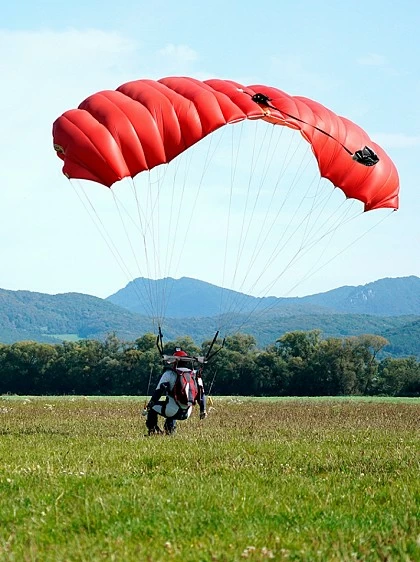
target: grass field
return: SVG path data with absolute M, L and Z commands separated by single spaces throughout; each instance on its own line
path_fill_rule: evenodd
M 342 399 L 215 399 L 208 418 L 200 423 L 197 415 L 179 424 L 176 436 L 145 437 L 144 419 L 139 414 L 143 405 L 142 399 L 128 398 L 0 398 L 0 561 L 178 561 L 187 562 L 261 560 L 308 561 L 420 561 L 420 400 Z

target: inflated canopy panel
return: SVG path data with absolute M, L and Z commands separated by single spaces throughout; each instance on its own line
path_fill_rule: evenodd
M 186 77 L 168 77 L 157 81 L 139 80 L 127 83 L 112 91 L 102 91 L 94 94 L 82 102 L 77 109 L 68 110 L 54 122 L 53 129 L 53 143 L 58 156 L 64 161 L 63 172 L 68 178 L 88 179 L 110 187 L 116 182 L 169 162 L 193 145 L 222 126 L 250 119 L 260 119 L 276 126 L 286 126 L 297 130 L 310 143 L 322 177 L 327 178 L 348 197 L 363 201 L 366 210 L 381 208 L 398 208 L 399 179 L 395 165 L 381 147 L 374 143 L 363 129 L 347 119 L 339 116 L 316 101 L 303 97 L 289 95 L 276 88 L 260 85 L 244 86 L 232 81 L 215 79 L 202 81 Z M 366 165 L 356 160 L 355 153 L 366 147 L 379 159 Z

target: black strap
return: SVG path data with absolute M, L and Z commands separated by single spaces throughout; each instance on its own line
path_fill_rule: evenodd
M 279 109 L 270 103 L 271 99 L 263 93 L 258 93 L 251 96 L 251 99 L 258 104 L 269 108 L 279 112 L 279 113 L 288 117 L 296 121 L 311 127 L 335 141 L 357 162 L 368 167 L 373 166 L 379 162 L 379 158 L 375 152 L 370 147 L 366 146 L 354 153 L 333 136 L 321 128 L 315 125 L 313 125 L 299 118 Z

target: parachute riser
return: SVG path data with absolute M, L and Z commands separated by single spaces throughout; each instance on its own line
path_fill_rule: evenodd
M 219 330 L 217 330 L 215 334 L 207 352 L 205 356 L 205 360 L 208 360 L 209 357 L 219 334 Z
M 208 362 L 222 350 L 225 344 L 225 337 L 222 342 L 222 343 L 219 348 L 212 352 L 212 350 L 217 340 L 217 338 L 219 334 L 219 330 L 217 330 L 209 348 L 205 357 L 205 362 L 207 363 Z
M 276 111 L 283 115 L 303 124 L 311 127 L 335 141 L 351 156 L 353 160 L 365 166 L 370 167 L 376 165 L 380 160 L 377 154 L 370 147 L 366 146 L 357 151 L 353 152 L 337 139 L 326 131 L 315 125 L 309 123 L 278 108 L 271 104 L 271 98 L 261 93 L 257 93 L 252 96 L 248 92 L 242 91 L 250 95 L 252 100 L 259 105 Z
M 156 340 L 156 346 L 161 357 L 163 358 L 164 353 L 163 352 L 163 336 L 160 325 L 158 328 L 158 334 Z

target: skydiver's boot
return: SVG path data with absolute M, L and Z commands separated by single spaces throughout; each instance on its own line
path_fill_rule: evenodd
M 164 425 L 164 429 L 166 434 L 168 435 L 172 435 L 175 433 L 176 429 L 176 420 L 173 418 L 167 418 Z
M 158 414 L 152 409 L 151 408 L 148 412 L 146 422 L 146 426 L 148 430 L 148 435 L 163 434 L 163 431 L 159 428 L 158 423 Z
M 160 428 L 160 427 L 156 425 L 156 426 L 150 429 L 149 429 L 148 433 L 149 437 L 151 435 L 162 435 L 164 433 Z

